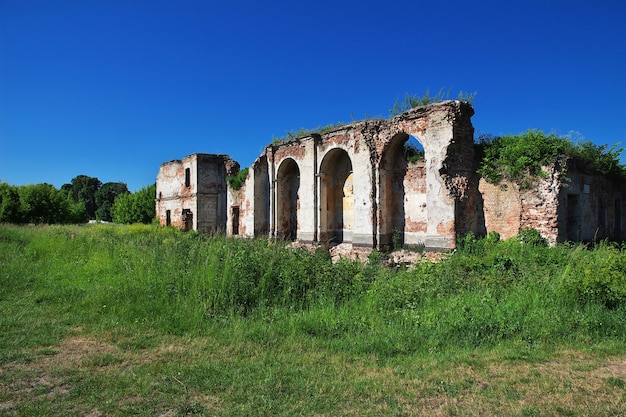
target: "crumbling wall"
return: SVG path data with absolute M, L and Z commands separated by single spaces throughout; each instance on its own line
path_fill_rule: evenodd
M 162 164 L 159 170 L 156 183 L 156 213 L 159 220 L 159 224 L 163 226 L 169 225 L 183 229 L 187 226 L 185 222 L 187 219 L 183 217 L 183 211 L 196 212 L 195 184 L 185 185 L 186 176 L 192 176 L 192 170 L 195 171 L 193 159 L 187 157 L 183 160 L 175 160 Z
M 172 209 L 177 209 L 195 198 L 197 214 L 194 226 L 198 230 L 224 230 L 228 233 L 250 236 L 268 236 L 308 242 L 347 243 L 357 246 L 385 248 L 391 244 L 395 233 L 402 244 L 421 245 L 435 249 L 453 249 L 458 231 L 476 228 L 478 204 L 470 197 L 479 195 L 477 181 L 471 165 L 473 158 L 473 129 L 470 121 L 473 111 L 470 105 L 456 101 L 448 101 L 415 108 L 389 120 L 370 120 L 352 123 L 321 134 L 316 134 L 268 146 L 253 165 L 242 189 L 223 191 L 229 158 L 222 158 L 222 169 L 207 156 L 197 158 L 197 167 L 191 166 L 199 188 L 189 184 L 181 191 L 179 182 L 171 191 L 168 183 L 180 179 L 180 168 L 164 164 L 157 180 L 159 189 L 167 190 Z M 402 151 L 409 136 L 417 137 L 424 147 L 424 160 L 418 163 L 407 163 Z M 165 198 L 158 203 L 159 217 L 163 220 L 162 208 Z
M 406 204 L 404 210 L 404 232 L 405 236 L 400 243 L 413 244 L 425 242 L 428 224 L 428 201 L 427 192 L 426 169 L 424 160 L 420 160 L 415 162 L 407 164 L 407 169 L 402 181 L 404 191 L 402 195 L 406 195 L 405 201 L 411 204 Z M 396 210 L 393 214 L 396 215 Z M 398 215 L 403 213 L 401 211 Z
M 195 163 L 197 185 L 193 184 L 196 190 L 198 215 L 197 216 L 196 230 L 206 232 L 224 232 L 226 229 L 228 213 L 227 212 L 227 195 L 226 176 L 232 174 L 236 174 L 239 170 L 239 164 L 233 161 L 230 157 L 223 155 L 195 154 L 196 164 Z
M 497 231 L 500 235 L 502 239 L 507 239 L 517 235 L 521 226 L 521 217 L 522 209 L 519 188 L 516 184 L 508 181 L 503 181 L 497 184 L 490 183 L 483 178 L 480 181 L 479 189 L 483 199 L 484 215 L 484 220 L 487 231 Z
M 560 197 L 562 181 L 562 174 L 553 166 L 543 168 L 546 177 L 537 177 L 531 186 L 523 189 L 513 182 L 504 180 L 497 184 L 491 184 L 484 179 L 480 179 L 480 189 L 484 203 L 484 215 L 487 232 L 496 231 L 505 239 L 516 236 L 521 228 L 534 228 L 553 245 L 559 240 L 559 217 Z
M 559 234 L 558 223 L 559 196 L 561 189 L 561 173 L 553 167 L 548 167 L 543 169 L 547 174 L 545 178 L 537 178 L 536 183 L 531 187 L 526 189 L 520 190 L 521 212 L 520 223 L 520 228 L 534 228 L 552 245 L 556 244 Z
M 157 175 L 156 210 L 160 225 L 169 225 L 187 230 L 195 230 L 206 232 L 225 231 L 227 214 L 226 178 L 227 172 L 238 169 L 238 164 L 227 156 L 223 155 L 197 154 L 192 154 L 180 160 L 175 160 L 162 164 Z
M 601 175 L 578 169 L 575 161 L 569 160 L 566 174 L 568 179 L 562 183 L 562 190 L 559 202 L 559 232 L 558 241 L 596 241 L 607 238 L 617 240 L 624 240 L 624 235 L 622 228 L 626 221 L 623 198 L 626 189 L 626 185 Z
M 504 180 L 498 184 L 491 184 L 482 178 L 480 182 L 480 191 L 484 200 L 484 214 L 487 231 L 497 231 L 505 239 L 517 235 L 520 228 L 535 228 L 551 245 L 567 241 L 596 241 L 607 238 L 619 240 L 623 238 L 622 228 L 625 221 L 622 196 L 625 186 L 600 174 L 579 171 L 573 162 L 569 160 L 567 169 L 563 171 L 554 165 L 541 168 L 546 176 L 536 178 L 531 186 L 520 190 L 516 184 Z
M 379 222 L 379 236 L 382 243 L 389 242 L 395 224 L 394 215 L 399 209 L 390 206 L 390 202 L 386 198 L 389 180 L 385 177 L 391 172 L 389 165 L 403 164 L 400 156 L 387 156 L 397 152 L 397 138 L 408 139 L 409 135 L 418 139 L 424 148 L 424 162 L 425 202 L 423 193 L 406 193 L 413 188 L 404 187 L 405 199 L 404 213 L 414 213 L 415 218 L 405 218 L 405 223 L 401 238 L 405 244 L 420 244 L 433 249 L 450 249 L 456 245 L 456 237 L 461 232 L 478 228 L 480 224 L 477 200 L 479 194 L 474 165 L 473 148 L 473 129 L 470 119 L 474 112 L 469 104 L 455 101 L 447 101 L 427 106 L 419 107 L 392 118 L 378 132 L 376 149 L 380 156 L 379 162 L 382 168 L 379 172 L 378 183 L 382 191 L 378 200 L 381 214 Z M 421 209 L 414 208 L 417 204 Z

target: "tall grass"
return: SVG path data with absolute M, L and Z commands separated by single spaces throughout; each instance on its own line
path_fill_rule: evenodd
M 149 226 L 78 226 L 20 227 L 0 225 L 0 308 L 30 312 L 0 317 L 1 330 L 14 336 L 4 338 L 0 350 L 8 361 L 12 345 L 28 340 L 45 345 L 73 327 L 85 327 L 94 331 L 141 328 L 174 335 L 203 335 L 222 328 L 270 344 L 281 338 L 311 338 L 330 349 L 389 358 L 398 355 L 445 353 L 480 347 L 512 347 L 523 353 L 556 345 L 596 346 L 626 343 L 626 257 L 620 247 L 604 244 L 592 249 L 566 246 L 550 247 L 523 243 L 518 240 L 470 239 L 445 261 L 421 263 L 410 269 L 395 270 L 379 265 L 374 255 L 370 264 L 343 260 L 334 265 L 326 252 L 287 248 L 280 243 L 184 233 L 174 229 Z M 38 341 L 25 337 L 25 331 L 40 332 Z

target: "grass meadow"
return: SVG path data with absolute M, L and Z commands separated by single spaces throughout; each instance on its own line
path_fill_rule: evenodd
M 626 257 L 621 246 L 603 242 L 591 247 L 566 245 L 547 247 L 525 239 L 465 238 L 457 251 L 439 262 L 424 261 L 411 268 L 384 267 L 382 254 L 374 252 L 366 263 L 343 260 L 333 264 L 325 250 L 294 249 L 273 242 L 182 233 L 175 229 L 141 225 L 27 226 L 0 225 L 0 416 L 590 416 L 626 416 Z

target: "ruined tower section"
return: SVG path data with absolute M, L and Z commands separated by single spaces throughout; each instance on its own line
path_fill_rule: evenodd
M 238 169 L 238 164 L 225 155 L 200 154 L 192 154 L 180 160 L 175 160 L 162 164 L 157 177 L 156 188 L 156 211 L 161 225 L 168 225 L 180 228 L 184 230 L 196 230 L 202 232 L 224 232 L 226 228 L 227 189 L 226 180 L 229 171 Z

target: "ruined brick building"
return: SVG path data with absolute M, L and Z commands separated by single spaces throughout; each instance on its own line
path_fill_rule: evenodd
M 566 177 L 553 167 L 545 167 L 550 172 L 531 189 L 521 190 L 513 183 L 489 184 L 476 173 L 477 163 L 474 157 L 474 130 L 470 120 L 474 112 L 470 104 L 457 101 L 446 101 L 412 109 L 388 120 L 366 120 L 345 125 L 321 134 L 314 134 L 267 146 L 250 168 L 242 188 L 232 189 L 225 178 L 238 172 L 240 166 L 227 155 L 194 154 L 161 165 L 157 179 L 156 211 L 161 224 L 207 232 L 216 232 L 253 237 L 270 237 L 312 243 L 347 244 L 383 249 L 395 244 L 423 246 L 434 251 L 454 248 L 457 237 L 472 231 L 480 235 L 496 230 L 505 238 L 516 235 L 520 227 L 534 227 L 552 243 L 568 240 L 588 240 L 605 237 L 622 238 L 622 185 L 592 173 L 579 172 L 572 163 Z M 416 138 L 423 147 L 424 157 L 410 163 L 406 158 L 405 144 L 410 137 Z

